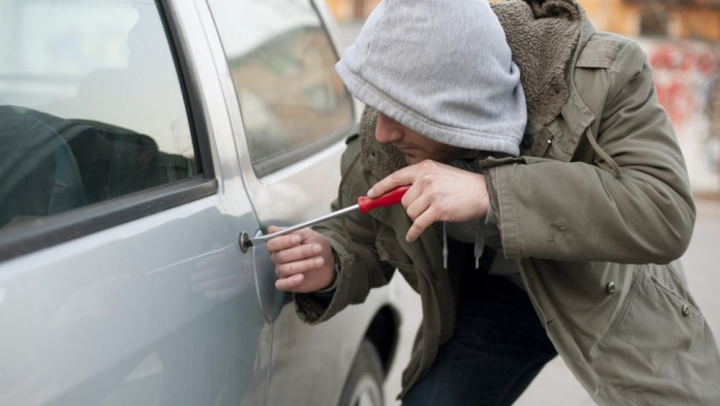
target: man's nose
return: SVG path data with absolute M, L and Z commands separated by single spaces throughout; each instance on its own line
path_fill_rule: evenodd
M 388 143 L 393 142 L 403 137 L 402 127 L 399 123 L 382 113 L 378 112 L 377 117 L 377 122 L 375 134 L 376 140 L 381 143 Z

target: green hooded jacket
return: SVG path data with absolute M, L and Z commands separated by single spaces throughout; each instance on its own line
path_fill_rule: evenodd
M 526 288 L 538 316 L 562 359 L 598 405 L 697 406 L 720 405 L 720 359 L 716 342 L 688 289 L 678 258 L 684 253 L 692 235 L 695 210 L 682 154 L 667 115 L 658 102 L 646 56 L 636 43 L 618 35 L 596 32 L 580 6 L 570 0 L 511 0 L 493 4 L 521 72 L 528 106 L 528 122 L 519 158 L 486 159 L 478 163 L 484 168 L 506 258 L 516 259 Z M 440 346 L 451 338 L 456 317 L 455 273 L 443 267 L 441 227 L 428 228 L 418 240 L 409 244 L 404 237 L 412 223 L 400 205 L 363 214 L 344 216 L 316 229 L 329 238 L 340 262 L 340 277 L 334 296 L 328 301 L 311 294 L 294 295 L 299 316 L 308 323 L 320 323 L 350 304 L 362 303 L 371 288 L 387 284 L 397 268 L 422 298 L 423 319 L 411 360 L 403 375 L 401 398 L 429 369 Z M 374 139 L 374 110 L 366 108 L 358 136 L 350 137 L 342 163 L 343 178 L 334 210 L 354 204 L 373 184 L 404 165 L 402 155 L 391 145 L 379 145 Z

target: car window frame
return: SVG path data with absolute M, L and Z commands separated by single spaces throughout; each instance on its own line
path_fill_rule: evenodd
M 310 157 L 350 136 L 357 127 L 358 118 L 355 100 L 345 85 L 343 84 L 344 92 L 349 104 L 351 119 L 346 126 L 315 141 L 287 151 L 260 164 L 250 163 L 256 178 L 261 179 Z M 319 22 L 319 26 L 324 34 L 335 58 L 338 62 L 341 57 L 336 43 L 328 28 L 323 14 L 314 0 L 307 0 Z M 232 94 L 236 100 L 242 124 L 242 129 L 248 154 L 251 155 L 251 149 L 244 125 L 245 121 L 243 116 L 242 105 L 234 80 L 230 79 L 232 86 Z M 211 8 L 208 6 L 213 23 L 215 34 L 219 40 L 222 51 L 222 60 L 228 72 L 231 72 L 230 66 L 220 32 L 216 24 Z
M 182 38 L 179 17 L 171 0 L 157 0 L 158 11 L 173 59 L 188 116 L 197 168 L 202 171 L 197 175 L 184 179 L 54 215 L 31 220 L 13 227 L 10 231 L 0 229 L 0 263 L 18 257 L 158 213 L 216 194 L 219 189 L 219 183 L 216 178 L 212 158 L 209 131 L 198 84 L 196 72 L 189 60 L 191 54 L 186 43 Z

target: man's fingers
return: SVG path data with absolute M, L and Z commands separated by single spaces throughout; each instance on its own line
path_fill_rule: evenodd
M 311 258 L 284 264 L 276 266 L 276 274 L 281 278 L 285 278 L 296 274 L 301 273 L 307 272 L 322 267 L 325 263 L 325 259 L 319 256 L 317 257 Z
M 273 238 L 267 242 L 268 251 L 275 252 L 291 248 L 296 246 L 302 242 L 311 239 L 318 234 L 310 228 L 304 228 L 285 235 Z M 271 226 L 268 229 L 268 234 L 281 230 L 282 228 Z
M 292 248 L 300 244 L 302 240 L 302 236 L 296 232 L 273 238 L 267 241 L 267 247 L 268 251 L 272 252 L 276 252 Z
M 315 233 L 310 227 L 306 227 L 299 230 L 297 230 L 287 235 L 297 234 L 295 235 L 300 235 L 302 240 L 312 237 Z M 270 234 L 285 229 L 285 227 L 269 226 L 268 229 L 268 234 Z
M 414 221 L 415 220 L 426 211 L 428 210 L 431 204 L 430 196 L 425 195 L 421 195 L 411 201 L 409 201 L 407 206 L 405 206 L 405 202 L 403 202 L 404 207 L 407 214 L 410 219 Z
M 307 227 L 296 231 L 293 233 L 300 235 L 302 239 L 302 241 L 305 241 L 309 239 L 318 235 L 318 233 L 313 230 L 312 229 L 312 228 Z
M 306 277 L 301 273 L 287 278 L 282 278 L 276 281 L 275 284 L 276 289 L 283 291 L 292 291 L 300 285 L 302 284 Z
M 276 265 L 279 265 L 300 260 L 302 260 L 316 256 L 320 254 L 322 250 L 322 246 L 317 243 L 312 243 L 310 244 L 304 244 L 280 251 L 274 252 L 271 257 L 272 262 Z
M 411 242 L 415 241 L 422 233 L 426 228 L 433 224 L 435 220 L 435 214 L 432 209 L 428 209 L 416 219 L 414 220 L 413 224 L 408 231 L 406 235 L 406 241 Z
M 409 189 L 405 193 L 402 198 L 401 201 L 402 206 L 407 209 L 414 201 L 421 197 L 423 192 L 422 188 L 417 185 L 410 185 Z
M 367 196 L 371 198 L 376 198 L 400 186 L 411 185 L 415 183 L 415 179 L 417 178 L 419 170 L 418 165 L 414 165 L 400 169 L 377 183 L 367 192 Z

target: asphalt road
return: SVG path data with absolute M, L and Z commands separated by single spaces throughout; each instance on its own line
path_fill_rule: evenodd
M 691 291 L 699 305 L 716 337 L 720 337 L 720 270 L 720 202 L 698 202 L 698 216 L 691 244 L 683 258 L 683 262 Z M 546 366 L 514 406 L 594 406 L 593 402 L 577 382 L 558 356 Z M 401 330 L 402 334 L 398 357 L 391 370 L 385 388 L 387 405 L 400 405 L 394 398 L 399 393 L 401 371 L 408 359 L 414 333 L 419 325 L 421 316 L 419 299 L 402 280 L 394 280 L 395 287 L 404 299 L 406 309 L 418 309 L 407 314 Z

